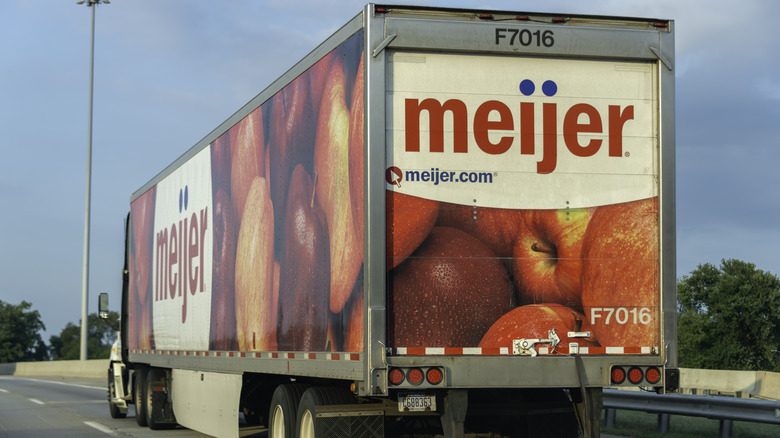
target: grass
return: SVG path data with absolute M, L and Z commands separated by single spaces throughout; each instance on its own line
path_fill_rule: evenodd
M 695 417 L 679 416 L 671 415 L 669 433 L 661 433 L 657 431 L 658 421 L 658 415 L 649 413 L 623 410 L 616 413 L 615 427 L 606 428 L 603 414 L 600 428 L 602 433 L 634 438 L 702 438 L 719 437 L 719 420 Z M 780 426 L 762 423 L 742 422 L 733 422 L 731 438 L 777 438 L 780 434 Z

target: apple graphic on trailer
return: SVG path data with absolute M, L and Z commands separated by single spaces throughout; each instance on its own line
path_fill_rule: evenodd
M 513 252 L 513 265 L 514 281 L 518 290 L 520 301 L 527 304 L 542 303 L 554 303 L 576 308 L 581 307 L 581 262 L 583 238 L 593 209 L 560 209 L 558 210 L 523 210 L 523 219 L 519 225 Z
M 363 261 L 363 237 L 357 235 L 351 202 L 349 175 L 349 144 L 350 116 L 346 101 L 346 82 L 342 57 L 335 57 L 329 66 L 328 72 L 319 113 L 315 143 L 313 178 L 316 182 L 316 197 L 326 215 L 329 235 L 330 261 L 331 274 L 330 279 L 330 311 L 334 313 L 341 312 L 351 292 Z
M 658 197 L 598 207 L 593 214 L 583 240 L 582 287 L 582 303 L 586 314 L 591 320 L 594 333 L 602 346 L 619 346 L 648 347 L 658 346 L 658 324 L 657 317 L 659 285 Z
M 508 348 L 510 354 L 513 350 L 513 341 L 520 339 L 548 339 L 548 332 L 554 328 L 560 340 L 560 345 L 568 347 L 569 343 L 575 342 L 581 347 L 588 347 L 599 346 L 592 334 L 590 338 L 569 338 L 568 332 L 588 332 L 592 329 L 582 314 L 562 305 L 546 303 L 528 305 L 516 308 L 504 315 L 493 324 L 479 343 L 479 347 L 486 348 Z M 542 343 L 536 345 L 552 347 L 551 343 Z
M 392 271 L 390 282 L 391 296 L 393 343 L 394 347 L 475 347 L 492 323 L 512 308 L 512 286 L 505 268 L 492 251 L 476 238 L 458 229 L 437 226 L 413 254 Z

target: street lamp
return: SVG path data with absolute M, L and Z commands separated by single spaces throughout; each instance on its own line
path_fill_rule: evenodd
M 87 153 L 86 198 L 85 214 L 84 237 L 83 272 L 82 304 L 81 319 L 80 360 L 87 360 L 88 313 L 89 254 L 90 232 L 91 188 L 92 133 L 92 120 L 94 68 L 95 5 L 102 3 L 109 4 L 109 0 L 79 0 L 76 4 L 85 4 L 92 9 L 91 35 L 90 75 L 88 120 Z

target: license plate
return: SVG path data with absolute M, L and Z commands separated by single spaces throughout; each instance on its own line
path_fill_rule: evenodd
M 436 398 L 434 394 L 411 393 L 412 394 L 399 394 L 398 399 L 399 407 L 399 411 L 436 411 Z

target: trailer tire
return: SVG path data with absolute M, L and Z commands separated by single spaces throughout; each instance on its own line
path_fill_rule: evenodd
M 138 368 L 134 374 L 133 400 L 136 412 L 136 421 L 139 426 L 143 427 L 148 426 L 145 400 L 146 382 L 146 370 L 143 368 Z
M 154 391 L 155 382 L 165 378 L 165 371 L 158 368 L 150 368 L 146 378 L 145 405 L 148 427 L 153 430 L 160 430 L 173 428 L 175 424 L 164 420 L 171 416 L 169 412 L 165 412 L 167 405 L 167 391 Z
M 356 401 L 354 395 L 349 391 L 343 388 L 335 387 L 311 387 L 303 393 L 297 411 L 297 422 L 296 424 L 299 438 L 315 438 L 314 419 L 315 406 L 331 405 L 354 404 Z
M 112 363 L 108 370 L 108 398 L 110 413 L 111 417 L 115 419 L 120 418 L 126 418 L 127 413 L 122 411 L 118 405 L 113 402 L 113 399 L 116 398 L 116 394 L 114 378 L 113 373 L 113 365 Z
M 300 400 L 302 395 L 309 386 L 302 384 L 283 384 L 276 387 L 271 400 L 268 419 L 268 438 L 296 438 L 297 434 L 295 429 L 297 417 L 296 416 Z

